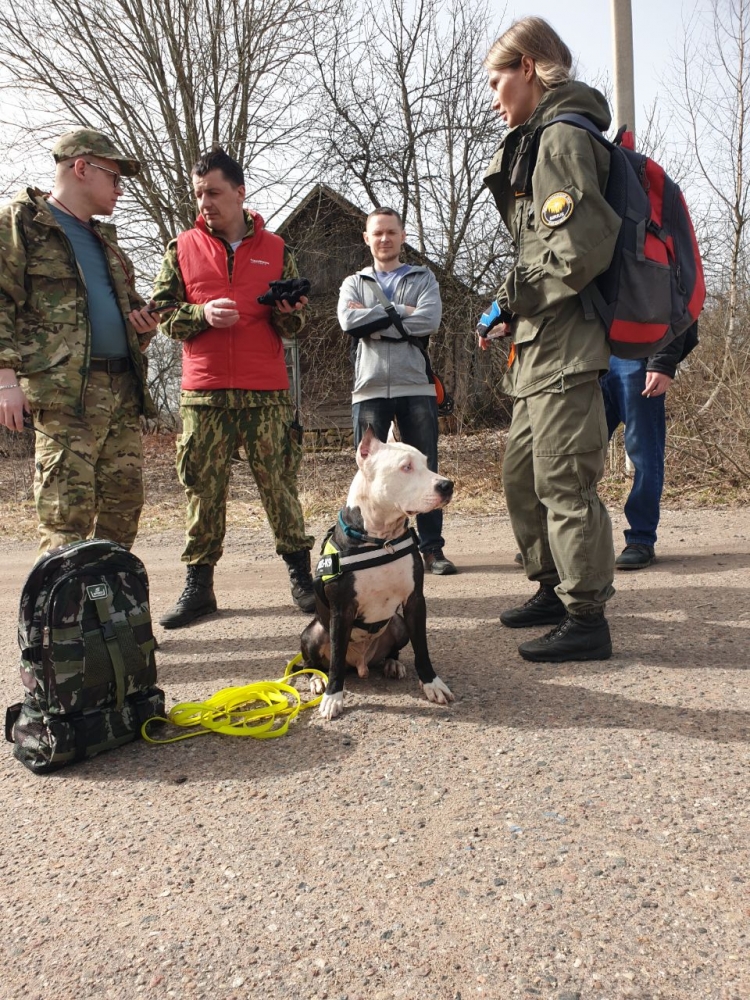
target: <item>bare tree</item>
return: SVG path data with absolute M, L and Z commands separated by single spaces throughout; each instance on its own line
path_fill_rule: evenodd
M 303 106 L 305 74 L 300 74 L 299 23 L 324 32 L 323 17 L 337 0 L 113 0 L 104 4 L 90 0 L 0 0 L 0 78 L 9 120 L 0 123 L 14 162 L 23 163 L 68 128 L 87 127 L 105 130 L 142 161 L 142 173 L 129 184 L 116 216 L 122 240 L 134 258 L 146 295 L 167 240 L 194 223 L 195 209 L 189 170 L 203 152 L 217 142 L 248 169 L 248 200 L 255 205 L 260 197 L 278 211 L 294 193 L 294 184 L 305 183 L 311 157 L 301 141 L 307 124 Z M 171 419 L 180 370 L 181 346 L 157 337 L 150 348 L 150 383 L 166 421 Z
M 750 141 L 750 0 L 712 0 L 707 14 L 696 18 L 689 27 L 677 66 L 680 76 L 680 85 L 671 89 L 670 102 L 675 113 L 673 121 L 681 136 L 683 149 L 692 163 L 705 196 L 703 247 L 713 298 L 713 308 L 723 315 L 723 343 L 715 373 L 715 381 L 699 412 L 705 414 L 732 378 L 736 347 L 746 336 L 737 323 L 741 314 L 746 313 L 748 280 L 748 238 L 750 219 L 750 176 L 748 172 Z
M 195 221 L 189 169 L 203 151 L 218 142 L 241 163 L 251 165 L 249 198 L 274 186 L 283 193 L 304 155 L 299 140 L 305 126 L 300 100 L 298 24 L 318 25 L 328 0 L 113 0 L 105 4 L 82 0 L 6 0 L 0 8 L 0 57 L 8 90 L 21 95 L 25 120 L 3 123 L 17 145 L 29 151 L 67 127 L 97 127 L 115 136 L 141 160 L 143 168 L 122 216 L 131 237 L 141 241 L 143 251 L 160 251 L 169 238 Z
M 500 30 L 488 0 L 344 0 L 338 16 L 332 19 L 328 36 L 307 35 L 316 71 L 315 114 L 310 127 L 324 167 L 321 178 L 363 209 L 390 204 L 405 220 L 409 243 L 439 270 L 444 309 L 441 333 L 430 344 L 434 363 L 460 401 L 460 410 L 483 420 L 506 410 L 497 390 L 504 361 L 500 351 L 477 353 L 473 329 L 479 314 L 478 295 L 491 299 L 512 257 L 511 243 L 482 180 L 486 166 L 504 134 L 504 124 L 493 110 L 482 59 Z M 355 253 L 352 269 L 359 264 Z
M 499 144 L 504 125 L 490 109 L 490 97 L 481 60 L 493 37 L 492 17 L 487 0 L 367 0 L 362 4 L 343 6 L 328 38 L 309 37 L 317 68 L 318 108 L 315 135 L 327 166 L 326 179 L 360 203 L 365 199 L 373 206 L 391 204 L 407 219 L 410 239 L 418 249 L 475 287 L 494 287 L 499 265 L 509 249 L 495 210 L 489 206 L 481 178 L 490 156 Z

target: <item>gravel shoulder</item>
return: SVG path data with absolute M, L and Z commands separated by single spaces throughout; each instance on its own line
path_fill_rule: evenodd
M 426 580 L 430 649 L 437 670 L 457 696 L 450 709 L 424 701 L 413 669 L 400 683 L 377 675 L 348 681 L 345 715 L 331 724 L 305 712 L 279 740 L 259 741 L 210 736 L 161 747 L 136 743 L 46 778 L 33 776 L 14 760 L 8 743 L 0 767 L 0 862 L 5 920 L 0 949 L 6 970 L 0 994 L 8 1000 L 263 999 L 376 1000 L 466 1000 L 470 997 L 566 1000 L 746 1000 L 750 996 L 748 742 L 750 738 L 750 509 L 664 511 L 656 565 L 643 572 L 619 575 L 609 613 L 616 655 L 608 662 L 533 666 L 519 659 L 515 644 L 527 636 L 499 627 L 498 612 L 532 589 L 512 560 L 515 549 L 507 517 L 446 514 L 446 551 L 460 567 L 460 576 Z M 159 680 L 169 703 L 203 698 L 224 686 L 280 676 L 307 620 L 290 605 L 284 565 L 272 553 L 268 530 L 231 528 L 216 578 L 221 613 L 184 630 L 157 633 Z M 33 542 L 4 543 L 0 689 L 7 705 L 21 696 L 14 622 L 19 592 L 34 557 Z M 182 587 L 181 532 L 142 533 L 135 548 L 150 573 L 154 618 L 172 604 Z M 310 525 L 319 538 L 326 522 Z

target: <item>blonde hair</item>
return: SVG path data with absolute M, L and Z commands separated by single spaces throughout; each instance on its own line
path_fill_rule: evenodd
M 484 61 L 484 66 L 489 70 L 498 70 L 519 65 L 523 56 L 528 56 L 534 60 L 536 77 L 544 90 L 550 90 L 573 79 L 572 66 L 572 56 L 568 47 L 550 25 L 542 18 L 535 16 L 529 16 L 516 21 L 491 46 Z

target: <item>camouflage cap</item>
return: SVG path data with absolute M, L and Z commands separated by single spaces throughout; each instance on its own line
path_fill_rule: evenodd
M 86 155 L 92 155 L 112 160 L 116 162 L 124 176 L 134 176 L 140 172 L 140 162 L 131 155 L 120 150 L 116 146 L 107 136 L 100 132 L 88 129 L 80 129 L 67 133 L 59 138 L 51 150 L 56 163 L 68 159 Z

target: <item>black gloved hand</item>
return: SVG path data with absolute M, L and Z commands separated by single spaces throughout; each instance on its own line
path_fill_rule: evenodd
M 269 282 L 269 289 L 256 300 L 261 304 L 272 306 L 285 299 L 291 305 L 295 305 L 303 296 L 307 296 L 310 290 L 310 281 L 304 277 L 282 280 L 276 280 Z

